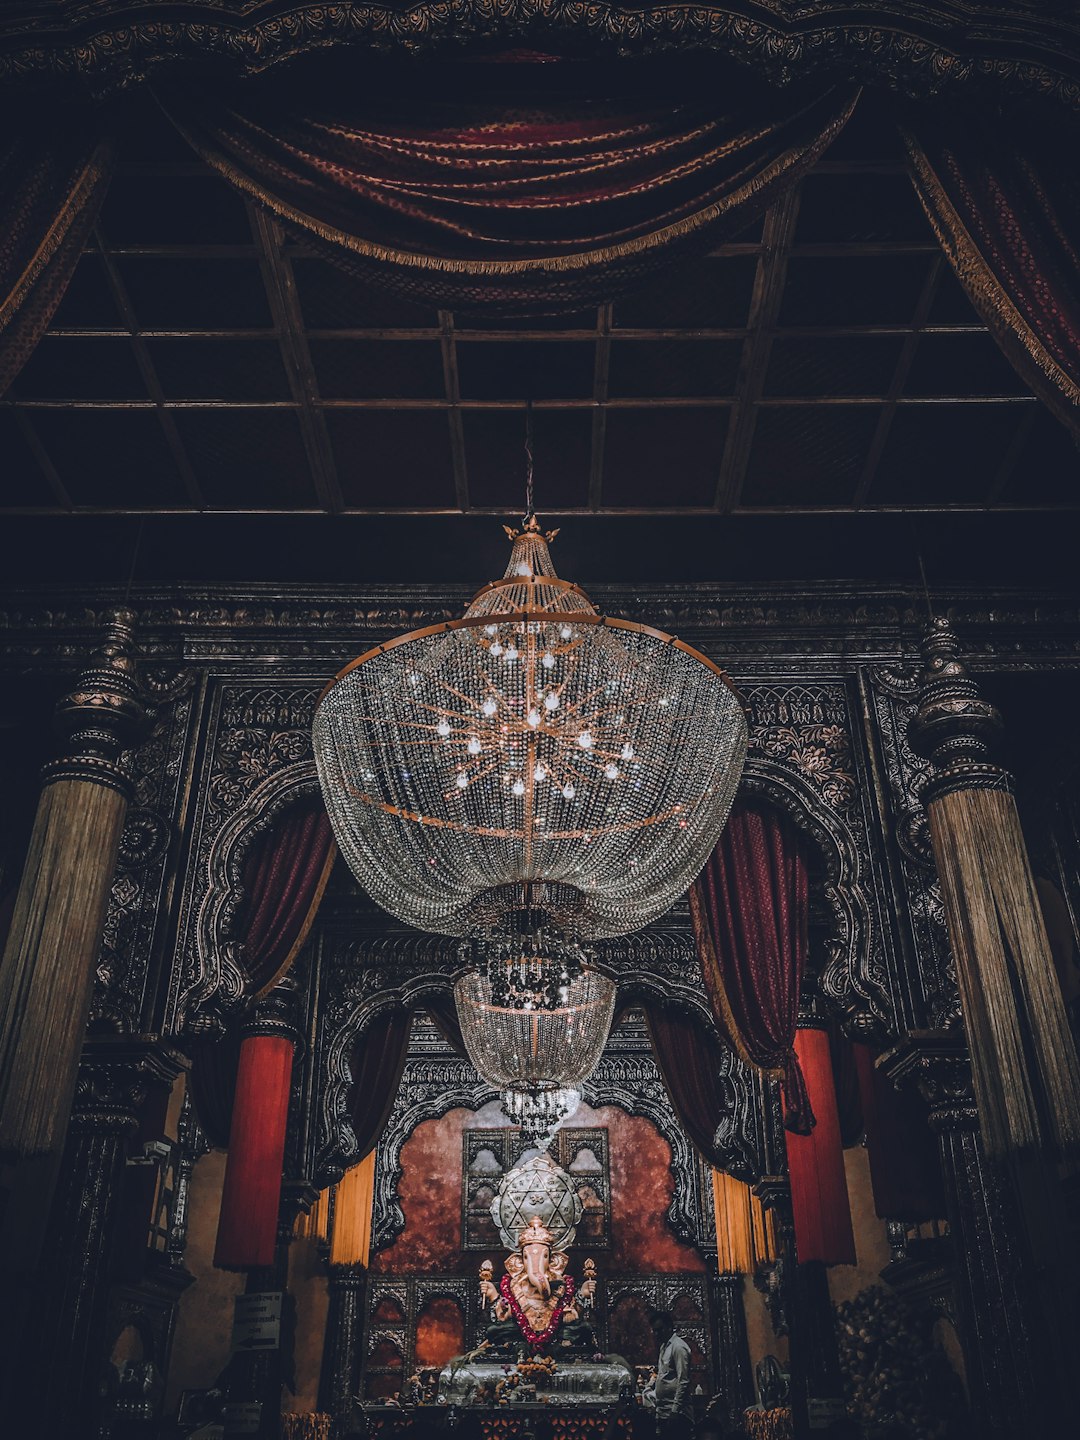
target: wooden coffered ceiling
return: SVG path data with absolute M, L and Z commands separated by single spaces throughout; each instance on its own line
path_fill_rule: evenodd
M 0 406 L 0 450 L 7 458 L 1 502 L 9 514 L 226 512 L 432 515 L 511 512 L 521 506 L 525 402 L 534 402 L 537 502 L 548 514 L 661 515 L 1075 508 L 1080 504 L 1080 457 L 1067 434 L 1017 379 L 953 279 L 915 199 L 893 135 L 869 102 L 812 174 L 750 231 L 705 258 L 684 262 L 630 298 L 583 313 L 544 321 L 483 322 L 419 307 L 365 287 L 281 233 L 199 163 L 148 106 L 141 114 L 93 237 L 49 334 Z

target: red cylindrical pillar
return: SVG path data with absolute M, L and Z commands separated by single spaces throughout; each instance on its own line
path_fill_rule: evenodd
M 820 1261 L 827 1265 L 854 1264 L 856 1257 L 828 1035 L 823 1029 L 798 1029 L 794 1046 L 804 1075 L 816 1124 L 808 1136 L 785 1132 L 798 1262 Z

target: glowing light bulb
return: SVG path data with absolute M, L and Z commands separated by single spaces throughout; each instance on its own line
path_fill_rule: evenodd
M 513 795 L 519 797 L 523 795 L 525 790 L 525 786 L 524 781 L 520 779 L 515 780 L 511 788 Z
M 436 731 L 439 736 L 446 739 L 451 733 L 451 728 L 449 724 L 445 719 L 441 719 L 436 726 Z
M 570 626 L 565 625 L 560 628 L 559 635 L 564 640 L 569 640 L 572 636 L 573 632 Z
M 549 651 L 542 656 L 542 664 L 544 668 L 549 669 L 553 668 L 555 664 L 555 657 Z
M 456 777 L 456 787 L 462 790 L 467 788 L 469 782 L 466 773 L 458 773 Z
M 546 769 L 542 764 L 538 764 L 535 768 L 534 773 L 534 779 L 538 782 L 542 782 L 546 777 Z
M 474 755 L 481 753 L 482 747 L 481 742 L 477 736 L 471 736 L 467 743 L 467 750 L 469 754 Z
M 506 650 L 505 654 L 507 661 L 515 661 L 519 655 L 517 648 L 512 643 Z
M 497 625 L 491 624 L 484 627 L 484 633 L 490 637 L 494 637 L 497 633 Z
M 632 746 L 628 743 L 622 747 L 621 753 L 621 757 L 624 761 L 628 761 L 634 759 L 634 751 Z
M 544 699 L 544 706 L 549 711 L 554 711 L 559 708 L 560 700 L 558 695 L 552 692 L 547 694 Z
M 618 778 L 620 773 L 617 766 L 613 763 L 609 763 L 605 768 L 604 773 L 605 777 L 609 780 L 614 780 Z
M 561 793 L 565 799 L 570 800 L 574 798 L 576 792 L 575 787 L 571 784 L 567 784 L 562 787 Z
M 534 708 L 529 711 L 527 715 L 527 724 L 532 728 L 536 728 L 540 725 L 541 719 L 540 711 Z
M 490 646 L 490 651 L 491 655 L 497 658 L 503 654 L 503 648 L 500 642 L 496 641 Z
M 492 717 L 497 713 L 498 706 L 496 701 L 492 698 L 488 698 L 483 703 L 481 707 L 482 712 L 485 716 Z
M 578 745 L 583 749 L 591 749 L 593 742 L 593 738 L 590 732 L 586 730 L 580 733 L 577 738 Z

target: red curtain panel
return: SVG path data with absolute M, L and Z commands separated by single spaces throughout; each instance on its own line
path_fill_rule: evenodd
M 826 1265 L 855 1264 L 856 1256 L 828 1034 L 821 1029 L 799 1029 L 794 1043 L 806 1081 L 816 1122 L 809 1134 L 785 1133 L 798 1263 L 820 1261 Z
M 910 114 L 904 131 L 915 189 L 956 274 L 975 307 L 1022 378 L 1062 421 L 1080 437 L 1080 170 L 1075 159 L 1080 148 L 1080 125 L 1065 115 L 1048 132 L 1044 116 L 1037 122 L 1015 111 L 1002 118 L 970 118 L 932 109 Z
M 158 98 L 176 125 L 212 168 L 340 264 L 420 300 L 462 309 L 507 314 L 556 313 L 610 300 L 689 249 L 701 251 L 745 226 L 816 160 L 849 118 L 857 93 L 850 87 L 777 90 L 748 84 L 725 105 L 726 86 L 625 93 L 574 82 L 574 65 L 487 65 L 486 81 L 404 97 L 369 86 L 327 98 L 282 81 L 212 99 L 204 87 L 162 90 Z
M 721 1047 L 702 1022 L 681 1012 L 653 1005 L 645 1011 L 654 1055 L 677 1118 L 696 1149 L 710 1165 L 723 1170 L 730 1169 L 730 1158 L 718 1149 L 716 1141 L 717 1131 L 729 1119 L 730 1107 L 721 1082 Z
M 412 1020 L 412 1012 L 393 1009 L 378 1013 L 360 1035 L 352 1056 L 351 1067 L 353 1082 L 349 1099 L 349 1115 L 357 1142 L 356 1160 L 360 1160 L 374 1149 L 387 1123 L 397 1095 L 407 1052 Z
M 94 223 L 112 171 L 113 147 L 92 115 L 61 111 L 58 118 L 44 118 L 31 112 L 24 114 L 0 143 L 0 394 L 6 392 L 42 337 L 70 281 Z
M 244 1269 L 271 1264 L 275 1248 L 293 1055 L 292 1041 L 276 1035 L 249 1035 L 240 1043 L 215 1259 L 219 1268 Z M 316 913 L 336 853 L 328 820 L 319 797 L 313 795 L 290 807 L 248 856 L 244 879 L 246 899 L 238 927 L 244 936 L 239 953 L 253 997 L 265 992 L 282 977 L 301 947 Z M 230 1045 L 226 1039 L 201 1059 L 208 1070 L 195 1081 L 193 1094 L 200 1095 L 219 1134 L 230 1075 Z
M 801 986 L 806 960 L 808 925 L 808 878 L 804 841 L 789 820 L 774 810 L 741 805 L 733 811 L 723 834 L 689 896 L 694 929 L 706 984 L 718 1025 L 743 1061 L 783 1079 L 786 1129 L 807 1135 L 814 1124 L 814 1114 L 794 1044 Z

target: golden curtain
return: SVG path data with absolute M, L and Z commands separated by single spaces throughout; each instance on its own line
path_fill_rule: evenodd
M 776 1259 L 779 1253 L 775 1217 L 752 1192 L 749 1186 L 724 1172 L 713 1168 L 712 1175 L 719 1274 L 752 1274 L 759 1264 Z
M 334 1215 L 331 1239 L 330 1265 L 367 1265 L 370 1257 L 375 1159 L 374 1150 L 348 1171 L 335 1188 Z

